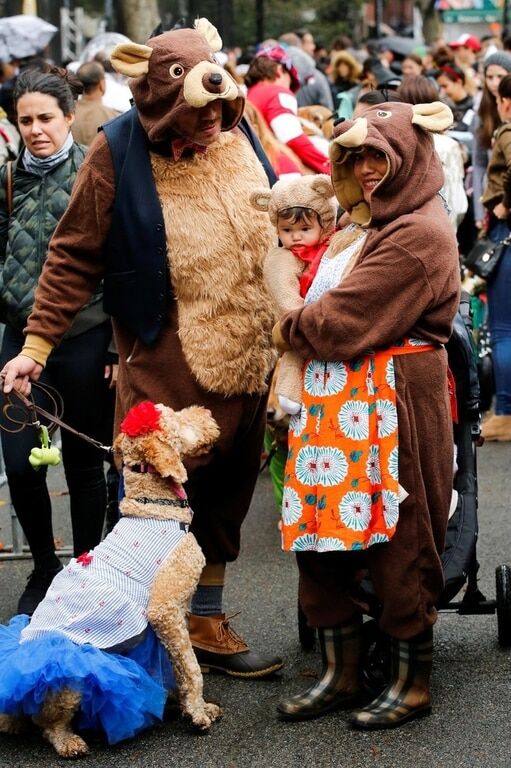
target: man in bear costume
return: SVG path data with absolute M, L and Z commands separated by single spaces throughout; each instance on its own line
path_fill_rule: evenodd
M 267 376 L 273 365 L 270 302 L 263 286 L 262 261 L 275 238 L 267 215 L 255 212 L 249 202 L 251 191 L 268 183 L 265 172 L 245 134 L 236 128 L 243 114 L 244 98 L 236 83 L 213 58 L 222 45 L 216 29 L 203 18 L 191 29 L 178 29 L 153 37 L 146 46 L 127 42 L 114 49 L 111 62 L 118 71 L 129 76 L 135 107 L 107 125 L 90 146 L 67 210 L 54 235 L 38 287 L 22 353 L 4 367 L 4 392 L 10 391 L 15 380 L 25 394 L 46 361 L 99 281 L 103 278 L 105 309 L 112 315 L 119 358 L 116 425 L 133 405 L 144 400 L 159 401 L 177 410 L 195 403 L 210 409 L 222 433 L 213 453 L 189 460 L 187 490 L 194 513 L 193 529 L 208 561 L 192 605 L 189 625 L 192 641 L 201 664 L 237 677 L 262 677 L 282 667 L 280 658 L 254 654 L 232 629 L 221 609 L 225 564 L 238 556 L 240 527 L 249 506 L 257 476 L 265 421 Z

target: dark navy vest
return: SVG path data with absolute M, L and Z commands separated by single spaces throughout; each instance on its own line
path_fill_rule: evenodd
M 110 230 L 104 248 L 106 269 L 103 292 L 104 310 L 148 345 L 155 342 L 164 324 L 172 292 L 168 263 L 164 220 L 150 163 L 148 139 L 140 123 L 136 107 L 103 126 L 112 157 L 116 190 Z M 252 145 L 267 174 L 270 185 L 277 179 L 260 144 L 244 119 L 239 125 Z

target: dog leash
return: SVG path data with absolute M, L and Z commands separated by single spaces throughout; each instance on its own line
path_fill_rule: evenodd
M 59 392 L 49 385 L 44 385 L 34 382 L 31 386 L 45 393 L 58 409 L 60 403 L 60 415 L 51 413 L 35 403 L 32 398 L 28 398 L 14 388 L 9 395 L 3 395 L 6 402 L 2 408 L 2 412 L 7 420 L 18 425 L 18 429 L 9 430 L 5 425 L 0 425 L 3 430 L 10 432 L 18 432 L 28 426 L 32 427 L 38 431 L 43 450 L 51 450 L 50 435 L 59 427 L 82 439 L 108 454 L 113 454 L 113 447 L 105 445 L 101 442 L 75 429 L 61 419 L 63 408 L 63 402 Z M 8 412 L 12 409 L 19 410 L 28 417 L 21 421 L 16 419 Z M 41 423 L 39 416 L 47 419 L 52 426 L 47 427 Z M 12 394 L 20 401 L 21 405 L 12 401 Z M 32 449 L 38 451 L 42 449 Z

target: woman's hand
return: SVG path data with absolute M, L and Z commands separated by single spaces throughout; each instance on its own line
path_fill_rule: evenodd
M 118 370 L 119 366 L 115 363 L 116 364 L 109 364 L 105 365 L 104 376 L 105 380 L 109 380 L 109 388 L 112 389 L 116 387 L 118 375 Z
M 502 220 L 506 220 L 509 215 L 509 209 L 502 203 L 498 203 L 493 210 L 493 213 L 497 219 Z
M 14 389 L 24 395 L 29 397 L 31 390 L 31 380 L 36 381 L 38 380 L 43 370 L 43 366 L 27 356 L 21 354 L 6 363 L 0 372 L 0 378 L 2 380 L 2 388 L 5 395 Z

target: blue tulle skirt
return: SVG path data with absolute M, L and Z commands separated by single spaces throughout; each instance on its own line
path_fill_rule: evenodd
M 7 626 L 0 624 L 0 713 L 31 716 L 39 712 L 48 693 L 56 692 L 65 687 L 81 692 L 81 703 L 76 725 L 78 729 L 103 730 L 110 745 L 133 736 L 162 717 L 168 691 L 175 686 L 170 663 L 163 647 L 149 626 L 138 646 L 122 654 L 105 652 L 90 645 L 77 645 L 59 633 L 53 633 L 43 638 L 19 643 L 20 633 L 29 622 L 29 617 L 22 615 L 13 617 Z

